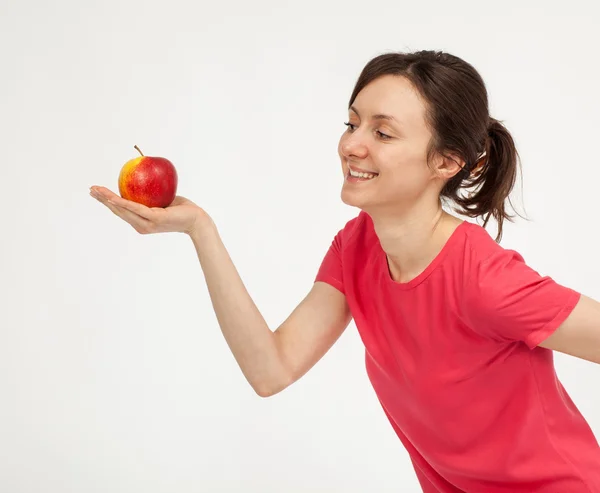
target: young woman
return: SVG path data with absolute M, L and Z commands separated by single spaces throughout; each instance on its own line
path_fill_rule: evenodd
M 150 209 L 122 198 L 103 187 L 92 187 L 91 194 L 142 234 L 173 231 L 188 233 L 194 243 L 222 332 L 249 383 L 261 397 L 277 393 L 301 377 L 327 352 L 353 317 L 365 346 L 366 370 L 390 424 L 408 452 L 424 493 L 486 492 L 600 493 L 600 447 L 591 429 L 559 381 L 553 365 L 553 350 L 600 363 L 600 303 L 533 271 L 517 252 L 499 247 L 504 219 L 512 219 L 504 208 L 516 179 L 518 155 L 508 129 L 489 115 L 486 87 L 473 66 L 447 53 L 425 51 L 413 53 L 390 53 L 373 58 L 364 68 L 351 95 L 347 127 L 338 144 L 343 176 L 342 201 L 361 210 L 335 237 L 321 265 L 311 291 L 278 329 L 271 331 L 246 290 L 207 212 L 181 196 L 166 209 Z M 460 219 L 442 209 L 442 201 L 452 201 L 463 216 L 484 218 L 483 226 Z M 496 218 L 499 228 L 495 242 L 484 229 L 490 217 Z

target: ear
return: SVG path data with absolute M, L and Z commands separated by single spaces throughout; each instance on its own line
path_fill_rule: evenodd
M 449 180 L 462 170 L 466 163 L 457 154 L 447 154 L 445 155 L 438 155 L 434 161 L 434 170 L 437 176 L 444 181 L 448 181 Z

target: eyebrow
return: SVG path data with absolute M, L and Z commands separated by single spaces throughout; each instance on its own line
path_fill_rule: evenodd
M 376 114 L 371 117 L 375 120 L 385 120 L 392 121 L 400 123 L 393 117 L 389 115 L 383 114 Z M 356 114 L 360 116 L 359 112 L 358 112 L 354 106 L 350 106 L 350 108 L 349 109 L 356 113 Z

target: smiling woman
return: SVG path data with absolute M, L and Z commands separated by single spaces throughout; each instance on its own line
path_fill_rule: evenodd
M 452 69 L 461 65 L 455 57 L 440 54 L 439 59 L 444 58 L 445 63 L 438 66 L 435 80 L 426 74 L 430 69 L 418 64 L 410 65 L 410 56 L 400 60 L 396 59 L 397 65 L 390 65 L 391 57 L 384 55 L 372 60 L 363 71 L 350 99 L 348 129 L 340 141 L 339 152 L 348 171 L 366 172 L 360 156 L 366 151 L 367 139 L 372 147 L 369 172 L 374 173 L 387 168 L 391 203 L 396 202 L 400 194 L 412 201 L 411 194 L 423 188 L 423 180 L 442 178 L 443 186 L 441 190 L 431 189 L 436 195 L 455 205 L 458 212 L 471 217 L 484 216 L 484 228 L 492 216 L 498 221 L 498 241 L 502 238 L 503 220 L 513 218 L 505 211 L 505 204 L 515 183 L 518 166 L 518 155 L 511 135 L 502 124 L 489 116 L 486 88 L 483 81 L 474 69 L 459 82 L 454 79 Z M 471 94 L 468 99 L 450 97 L 445 85 L 462 84 L 464 92 Z M 431 176 L 430 168 L 439 164 L 439 159 L 446 160 L 444 169 L 438 166 L 438 176 Z M 365 209 L 349 196 L 342 194 L 345 203 Z M 386 192 L 378 189 L 377 195 Z M 497 152 L 490 152 L 491 145 Z
M 103 187 L 92 187 L 92 195 L 141 233 L 185 232 L 193 241 L 221 330 L 246 379 L 260 396 L 273 396 L 300 378 L 329 350 L 353 318 L 365 347 L 366 370 L 384 412 L 411 460 L 424 493 L 487 492 L 600 493 L 600 448 L 593 432 L 561 384 L 554 369 L 553 350 L 600 363 L 600 304 L 530 268 L 519 253 L 500 247 L 503 220 L 513 218 L 505 211 L 518 171 L 518 154 L 509 131 L 489 114 L 486 86 L 474 67 L 458 57 L 443 52 L 423 51 L 414 53 L 388 53 L 372 59 L 361 72 L 348 104 L 349 120 L 337 146 L 343 172 L 342 201 L 361 210 L 335 236 L 319 268 L 312 288 L 287 319 L 273 332 L 247 292 L 209 214 L 192 202 L 180 196 L 166 209 L 153 209 L 124 199 Z M 473 218 L 483 217 L 483 226 L 460 219 L 442 209 L 443 200 L 453 204 L 456 211 Z M 494 240 L 484 228 L 492 217 L 498 221 L 498 234 Z

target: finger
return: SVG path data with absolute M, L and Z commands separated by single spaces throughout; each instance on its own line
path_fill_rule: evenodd
M 138 233 L 142 234 L 146 234 L 154 232 L 154 229 L 152 223 L 140 216 L 126 209 L 121 208 L 111 203 L 107 203 L 106 206 L 116 215 L 132 226 Z
M 90 189 L 94 194 L 107 200 L 121 208 L 126 209 L 148 220 L 156 220 L 157 211 L 142 204 L 129 200 L 123 198 L 113 192 L 105 187 L 93 186 Z
M 118 196 L 115 196 L 110 199 L 110 202 L 121 208 L 125 209 L 131 212 L 148 220 L 152 220 L 156 219 L 157 215 L 157 211 L 144 205 L 130 200 L 124 199 Z
M 111 200 L 116 197 L 120 197 L 118 195 L 107 188 L 102 186 L 91 186 L 89 191 L 95 194 Z
M 153 224 L 143 217 L 138 215 L 133 212 L 118 206 L 111 201 L 102 196 L 97 196 L 96 199 L 104 205 L 116 215 L 131 225 L 138 232 L 143 234 L 153 232 Z

